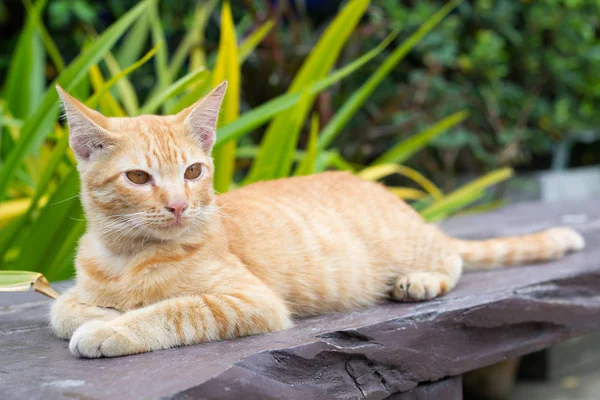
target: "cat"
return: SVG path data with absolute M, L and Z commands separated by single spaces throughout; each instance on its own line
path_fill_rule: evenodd
M 228 84 L 224 81 L 197 103 L 173 116 L 146 115 L 130 118 L 109 118 L 87 107 L 57 86 L 70 129 L 69 138 L 81 180 L 81 198 L 88 222 L 87 231 L 79 242 L 76 258 L 76 285 L 58 297 L 51 310 L 50 323 L 56 337 L 70 339 L 69 348 L 74 355 L 87 358 L 120 356 L 210 341 L 282 330 L 292 326 L 292 318 L 367 307 L 386 300 L 419 301 L 435 298 L 454 288 L 464 268 L 483 268 L 554 259 L 585 246 L 582 236 L 570 228 L 561 227 L 519 237 L 472 241 L 453 239 L 427 223 L 413 209 L 379 184 L 365 181 L 343 171 L 261 182 L 217 196 L 212 185 L 214 169 L 211 157 L 219 111 Z

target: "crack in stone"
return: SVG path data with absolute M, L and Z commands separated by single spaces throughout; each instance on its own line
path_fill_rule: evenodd
M 363 398 L 365 398 L 367 397 L 363 391 L 361 387 L 361 386 L 353 375 L 350 371 L 348 367 L 350 360 L 349 358 L 344 364 L 345 369 L 348 375 L 352 380 L 354 383 L 356 387 L 361 393 Z

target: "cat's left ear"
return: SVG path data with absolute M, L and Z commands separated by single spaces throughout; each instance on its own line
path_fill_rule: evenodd
M 211 152 L 216 139 L 216 131 L 220 108 L 227 89 L 227 81 L 223 81 L 208 94 L 192 106 L 185 109 L 178 114 L 179 117 L 184 118 L 186 128 L 188 132 L 202 147 L 207 153 Z

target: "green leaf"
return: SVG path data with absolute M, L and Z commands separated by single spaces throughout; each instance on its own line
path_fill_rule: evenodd
M 303 116 L 299 114 L 292 114 L 287 127 L 288 131 L 284 134 L 278 136 L 276 140 L 263 142 L 260 147 L 256 159 L 260 159 L 264 161 L 256 170 L 259 175 L 265 177 L 270 177 L 267 179 L 275 179 L 285 177 L 289 175 L 293 164 L 298 138 L 304 122 Z M 298 105 L 303 108 L 311 99 L 310 93 L 307 89 L 302 95 L 301 99 Z
M 159 44 L 154 47 L 146 54 L 139 60 L 125 69 L 120 71 L 116 74 L 109 80 L 103 84 L 103 86 L 96 90 L 94 94 L 86 103 L 90 108 L 95 108 L 98 103 L 100 98 L 111 89 L 114 85 L 119 83 L 121 79 L 125 78 L 126 76 L 134 71 L 144 64 L 151 58 L 155 55 L 161 45 Z
M 45 48 L 53 63 L 59 73 L 65 69 L 65 64 L 57 47 L 44 25 L 40 17 L 42 10 L 37 7 L 33 7 L 30 0 L 24 0 L 23 2 L 27 10 L 29 18 L 32 18 L 35 25 L 40 35 Z
M 272 29 L 275 25 L 275 22 L 273 20 L 269 20 L 264 23 L 254 32 L 247 38 L 242 42 L 239 48 L 239 62 L 241 66 L 247 58 L 262 41 Z
M 186 34 L 173 54 L 171 59 L 168 73 L 170 82 L 176 78 L 184 63 L 186 58 L 189 56 L 192 49 L 203 47 L 204 43 L 204 39 L 203 34 L 209 17 L 217 3 L 217 0 L 211 0 L 204 2 L 199 2 L 196 6 L 192 23 Z
M 121 65 L 131 65 L 139 58 L 147 44 L 147 39 L 150 33 L 150 20 L 147 14 L 146 14 L 139 17 L 127 33 L 124 38 L 121 45 L 116 53 L 116 58 L 120 66 Z
M 504 168 L 499 170 L 489 173 L 463 186 L 439 200 L 423 210 L 422 209 L 421 215 L 428 220 L 436 218 L 442 217 L 460 208 L 467 206 L 481 197 L 487 188 L 505 180 L 510 178 L 513 174 L 512 168 Z
M 19 232 L 24 229 L 31 215 L 37 208 L 39 201 L 47 194 L 47 190 L 53 177 L 56 173 L 59 165 L 68 149 L 69 141 L 68 134 L 63 131 L 51 154 L 45 166 L 42 174 L 37 184 L 35 192 L 31 200 L 30 206 L 27 210 L 15 223 L 10 225 L 5 228 L 0 236 L 0 260 L 2 260 Z
M 443 119 L 434 125 L 417 134 L 412 136 L 398 144 L 373 161 L 371 165 L 394 163 L 402 163 L 409 159 L 413 154 L 423 149 L 429 142 L 455 125 L 461 122 L 467 118 L 469 114 L 465 111 L 459 111 Z
M 342 49 L 367 8 L 369 0 L 352 0 L 337 15 L 327 28 L 317 43 L 293 80 L 287 93 L 294 93 L 309 87 L 314 82 L 326 76 L 334 65 Z M 261 142 L 261 151 L 263 146 L 274 151 L 280 146 L 285 146 L 289 141 L 280 137 L 288 134 L 297 137 L 297 133 L 290 129 L 289 121 L 300 119 L 304 120 L 313 102 L 315 96 L 309 92 L 309 97 L 304 101 L 300 102 L 292 109 L 286 111 L 277 116 L 269 125 Z M 274 177 L 272 173 L 273 169 L 269 167 L 271 153 L 259 153 L 243 183 L 249 183 Z
M 212 78 L 213 86 L 217 85 L 224 80 L 228 80 L 228 88 L 223 101 L 219 124 L 224 124 L 238 119 L 240 104 L 240 70 L 235 29 L 230 7 L 229 1 L 224 1 L 221 12 L 221 32 L 217 59 Z M 235 159 L 236 145 L 235 141 L 230 141 L 224 145 L 213 151 L 215 169 L 214 178 L 214 187 L 217 192 L 224 193 L 230 188 L 235 168 Z
M 45 84 L 44 61 L 44 54 L 43 47 L 36 29 L 36 18 L 44 8 L 47 0 L 38 1 L 28 17 L 24 28 L 19 36 L 15 49 L 12 55 L 4 87 L 4 99 L 8 110 L 13 117 L 23 119 L 38 105 L 43 93 Z M 0 200 L 3 197 L 0 192 Z
M 433 15 L 413 34 L 389 55 L 386 59 L 363 85 L 350 96 L 343 105 L 333 117 L 321 133 L 319 140 L 319 149 L 327 148 L 381 82 L 411 50 L 451 12 L 462 0 L 451 0 L 437 12 Z
M 168 49 L 166 40 L 159 15 L 158 4 L 158 0 L 151 0 L 151 4 L 148 15 L 149 15 L 151 32 L 154 46 L 161 44 L 158 53 L 154 59 L 155 63 L 155 70 L 158 83 L 155 88 L 154 92 L 163 89 L 173 82 L 169 79 L 169 74 L 167 65 Z
M 60 183 L 57 189 L 50 198 L 47 205 L 42 209 L 39 218 L 32 224 L 27 239 L 20 245 L 20 252 L 17 264 L 25 269 L 48 273 L 47 267 L 53 259 L 56 251 L 76 221 L 72 218 L 81 218 L 83 214 L 79 197 L 79 179 L 78 172 L 74 167 Z
M 308 141 L 306 153 L 302 160 L 296 169 L 294 175 L 296 176 L 309 175 L 314 173 L 317 158 L 318 154 L 318 148 L 317 146 L 319 126 L 319 118 L 318 114 L 314 113 L 311 120 L 311 127 L 309 135 L 309 141 Z
M 37 110 L 26 119 L 19 140 L 10 153 L 0 173 L 0 201 L 4 198 L 9 184 L 28 153 L 37 147 L 51 130 L 52 125 L 56 120 L 59 108 L 58 103 L 58 93 L 52 88 L 46 92 Z M 89 68 L 101 60 L 104 55 L 122 35 L 126 30 L 145 10 L 148 5 L 147 0 L 140 3 L 123 16 L 106 30 L 100 37 L 77 57 L 58 77 L 57 82 L 67 90 L 75 87 L 86 74 Z
M 0 292 L 28 291 L 32 288 L 36 291 L 54 299 L 58 298 L 58 293 L 51 288 L 46 278 L 41 273 L 25 271 L 12 271 L 9 270 L 5 271 L 0 271 Z
M 219 127 L 215 148 L 217 148 L 225 143 L 229 140 L 240 138 L 254 129 L 258 128 L 276 115 L 296 105 L 301 100 L 301 93 L 288 93 L 279 96 L 244 114 L 234 121 L 220 128 Z M 327 77 L 318 81 L 310 86 L 310 93 L 314 95 L 347 77 L 370 61 L 388 46 L 396 36 L 398 32 L 394 32 L 389 35 L 376 47 L 351 63 L 332 73 Z
M 208 71 L 202 67 L 191 72 L 165 88 L 157 92 L 153 97 L 149 98 L 142 108 L 138 111 L 139 115 L 155 113 L 161 105 L 173 97 L 183 92 L 188 86 L 203 80 L 207 77 Z

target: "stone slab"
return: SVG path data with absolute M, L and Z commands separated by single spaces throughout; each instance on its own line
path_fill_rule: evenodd
M 467 371 L 542 349 L 575 336 L 600 331 L 600 208 L 597 201 L 572 201 L 545 204 L 537 203 L 515 205 L 489 214 L 456 218 L 443 224 L 447 231 L 458 236 L 472 238 L 525 233 L 557 225 L 572 225 L 584 233 L 588 246 L 585 251 L 552 263 L 465 274 L 457 288 L 448 295 L 433 301 L 417 304 L 389 303 L 363 310 L 322 316 L 301 320 L 290 330 L 269 334 L 113 359 L 82 360 L 68 353 L 67 342 L 54 338 L 47 327 L 49 301 L 37 293 L 0 295 L 0 399 L 43 399 L 66 398 L 104 399 L 193 398 L 243 399 L 358 398 L 382 399 L 399 392 L 407 392 L 419 385 L 459 375 Z

